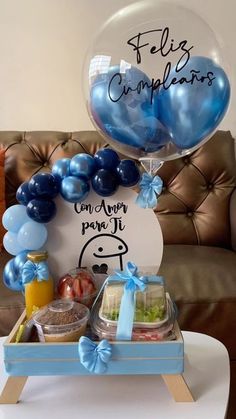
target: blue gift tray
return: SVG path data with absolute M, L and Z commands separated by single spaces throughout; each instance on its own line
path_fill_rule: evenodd
M 24 323 L 25 317 L 25 312 L 23 314 L 4 343 L 4 355 L 5 369 L 10 376 L 27 376 L 58 375 L 93 375 L 80 363 L 78 351 L 78 343 L 14 343 L 16 334 L 20 324 Z M 175 327 L 176 340 L 172 341 L 155 341 L 151 342 L 121 341 L 111 341 L 112 349 L 112 356 L 108 364 L 106 375 L 169 374 L 182 374 L 184 369 L 184 345 L 183 338 L 177 323 L 175 323 Z

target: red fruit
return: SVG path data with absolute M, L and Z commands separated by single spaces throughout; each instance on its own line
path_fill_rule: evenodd
M 58 292 L 61 297 L 65 298 L 69 298 L 73 299 L 74 298 L 73 287 L 73 280 L 71 276 L 68 275 L 62 278 L 61 279 L 58 284 Z
M 89 278 L 89 280 L 87 279 L 81 279 L 81 284 L 82 292 L 83 296 L 86 296 L 91 294 L 95 292 L 95 288 L 93 283 L 92 283 Z
M 80 283 L 80 279 L 78 278 L 74 278 L 73 281 L 73 286 L 74 296 L 78 298 L 81 298 L 83 294 Z

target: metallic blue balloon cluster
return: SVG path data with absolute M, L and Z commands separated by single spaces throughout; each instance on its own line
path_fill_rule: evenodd
M 65 200 L 72 203 L 82 202 L 87 196 L 90 190 L 90 184 L 95 192 L 99 195 L 105 197 L 113 195 L 120 185 L 126 187 L 131 187 L 138 183 L 140 176 L 139 170 L 135 163 L 131 160 L 120 160 L 118 155 L 114 150 L 107 148 L 99 150 L 93 157 L 87 154 L 83 153 L 76 155 L 71 159 L 65 158 L 59 160 L 52 166 L 52 174 L 60 178 L 61 182 L 60 189 L 60 193 Z

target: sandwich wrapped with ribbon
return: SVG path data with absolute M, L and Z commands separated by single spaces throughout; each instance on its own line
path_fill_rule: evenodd
M 132 262 L 128 262 L 124 271 L 117 271 L 108 277 L 103 286 L 92 310 L 92 319 L 91 323 L 93 331 L 100 338 L 106 338 L 110 340 L 161 340 L 166 337 L 173 338 L 172 330 L 175 318 L 175 311 L 172 303 L 168 295 L 165 291 L 165 286 L 163 277 L 155 275 L 148 275 L 139 273 L 136 265 Z M 102 292 L 103 291 L 102 304 L 96 304 Z

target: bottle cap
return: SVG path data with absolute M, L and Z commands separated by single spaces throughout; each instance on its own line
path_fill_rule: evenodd
M 46 251 L 32 251 L 27 254 L 28 261 L 29 260 L 36 263 L 46 260 L 47 260 L 48 256 L 48 252 Z

